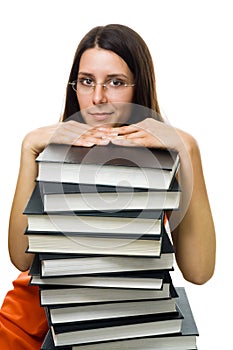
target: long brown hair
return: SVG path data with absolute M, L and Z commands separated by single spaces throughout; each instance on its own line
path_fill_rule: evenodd
M 127 26 L 118 24 L 111 24 L 104 26 L 99 26 L 92 29 L 85 35 L 79 44 L 75 54 L 69 78 L 69 83 L 77 79 L 80 61 L 82 54 L 88 49 L 97 47 L 114 52 L 124 60 L 133 74 L 134 78 L 135 86 L 133 103 L 136 105 L 146 107 L 148 110 L 153 111 L 153 114 L 156 119 L 161 120 L 159 105 L 157 99 L 156 86 L 153 61 L 148 48 L 146 44 L 139 34 Z M 80 111 L 79 103 L 75 92 L 69 84 L 67 84 L 66 96 L 64 109 L 63 120 Z M 147 117 L 141 115 L 141 119 Z

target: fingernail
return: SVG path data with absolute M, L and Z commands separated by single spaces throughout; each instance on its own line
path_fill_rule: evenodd
M 104 127 L 98 127 L 97 130 L 100 131 L 106 131 L 108 129 Z
M 99 141 L 99 145 L 107 145 L 110 141 L 111 140 L 107 138 L 103 138 Z
M 123 143 L 123 139 L 121 139 L 115 138 L 114 140 L 114 137 L 111 141 L 112 143 L 117 144 L 122 144 Z
M 112 132 L 108 134 L 110 135 L 108 136 L 114 137 L 118 136 L 118 133 L 116 132 Z
M 84 147 L 91 147 L 95 144 L 89 142 L 85 142 L 84 145 Z

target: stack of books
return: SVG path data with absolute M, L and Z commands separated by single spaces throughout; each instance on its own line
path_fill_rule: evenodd
M 30 284 L 40 286 L 40 304 L 45 308 L 49 326 L 49 331 L 42 346 L 42 350 L 63 349 L 71 350 L 124 349 L 196 349 L 196 339 L 198 332 L 185 290 L 181 287 L 174 287 L 170 273 L 173 269 L 174 261 L 174 253 L 166 211 L 178 210 L 181 193 L 176 177 L 180 159 L 175 151 L 151 149 L 140 147 L 100 146 L 89 148 L 55 144 L 49 144 L 37 159 L 39 169 L 36 186 L 24 211 L 28 218 L 28 226 L 25 233 L 29 241 L 28 252 L 36 254 L 29 273 L 31 277 Z

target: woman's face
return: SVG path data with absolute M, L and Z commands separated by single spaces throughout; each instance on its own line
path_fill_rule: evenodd
M 77 78 L 78 82 L 77 87 L 77 96 L 83 119 L 87 124 L 92 126 L 105 125 L 113 125 L 125 123 L 129 119 L 132 106 L 134 91 L 134 86 L 132 86 L 134 77 L 127 64 L 120 56 L 109 50 L 101 49 L 97 47 L 97 48 L 88 49 L 82 54 Z

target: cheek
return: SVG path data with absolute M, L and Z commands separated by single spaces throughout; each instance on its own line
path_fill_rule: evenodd
M 77 93 L 77 97 L 80 108 L 80 110 L 86 109 L 87 108 L 91 105 L 91 101 L 90 96 L 85 95 L 79 96 Z
M 132 110 L 132 105 L 133 104 L 129 103 L 127 104 L 126 104 L 124 108 L 123 115 L 124 115 L 126 116 L 125 121 L 126 123 L 131 116 Z
M 126 88 L 126 90 L 125 94 L 121 96 L 121 100 L 118 102 L 127 103 L 125 104 L 129 103 L 127 104 L 133 103 L 133 97 L 134 95 L 133 90 L 130 89 L 130 90 Z
M 132 103 L 126 102 L 123 102 L 119 103 L 113 103 L 112 106 L 113 106 L 115 111 L 114 116 L 114 122 L 126 123 L 129 119 L 131 117 L 132 109 L 133 106 Z

